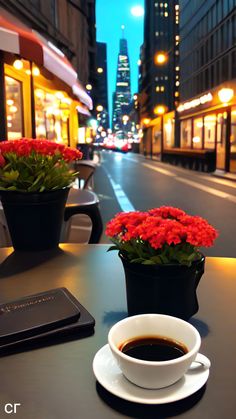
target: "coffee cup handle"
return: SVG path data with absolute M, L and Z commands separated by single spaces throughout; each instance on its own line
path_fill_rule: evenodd
M 211 363 L 209 359 L 204 355 L 200 353 L 198 353 L 195 359 L 192 363 L 189 369 L 191 370 L 195 370 L 198 369 L 202 367 L 204 367 L 204 369 L 209 369 L 211 367 Z

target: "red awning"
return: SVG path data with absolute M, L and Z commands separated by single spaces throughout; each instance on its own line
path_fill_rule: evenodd
M 45 67 L 50 72 L 71 87 L 75 96 L 91 110 L 93 106 L 91 98 L 87 93 L 77 78 L 77 73 L 62 51 L 38 33 L 25 25 L 16 18 L 0 7 L 0 50 L 1 50 L 20 55 L 20 57 L 33 62 L 37 65 Z

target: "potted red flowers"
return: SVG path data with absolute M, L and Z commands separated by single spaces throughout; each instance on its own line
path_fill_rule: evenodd
M 63 220 L 65 204 L 68 196 L 69 188 L 77 174 L 70 167 L 70 162 L 82 158 L 82 153 L 78 150 L 70 148 L 52 141 L 32 139 L 21 139 L 17 140 L 0 142 L 0 193 L 2 203 L 12 240 L 15 250 L 42 250 L 52 248 L 57 246 L 59 241 L 61 226 Z
M 173 315 L 186 319 L 190 318 L 199 309 L 195 290 L 204 271 L 205 258 L 198 248 L 203 246 L 207 247 L 212 245 L 217 236 L 217 231 L 203 218 L 186 214 L 183 210 L 172 207 L 160 207 L 144 212 L 138 211 L 118 214 L 107 224 L 106 233 L 114 244 L 109 250 L 118 250 L 125 270 L 128 310 L 129 314 L 138 314 L 148 312 L 154 312 Z

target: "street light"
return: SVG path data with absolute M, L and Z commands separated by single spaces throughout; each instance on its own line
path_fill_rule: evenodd
M 104 108 L 103 107 L 102 105 L 98 105 L 96 108 L 96 109 L 98 112 L 102 112 Z
M 230 88 L 222 88 L 222 89 L 218 91 L 218 96 L 220 100 L 223 104 L 227 104 L 232 99 L 234 95 L 234 90 Z
M 149 118 L 145 118 L 142 120 L 143 124 L 147 126 L 150 122 L 151 119 Z
M 163 65 L 167 62 L 168 58 L 168 57 L 167 53 L 163 51 L 160 51 L 155 54 L 154 59 L 155 64 L 159 65 Z
M 23 68 L 23 62 L 20 60 L 18 59 L 14 61 L 13 66 L 15 69 L 20 70 Z
M 162 105 L 157 105 L 154 109 L 154 114 L 159 115 L 163 115 L 166 111 L 167 107 L 166 109 L 166 106 Z
M 123 124 L 126 125 L 129 119 L 129 116 L 127 115 L 123 115 L 122 118 Z

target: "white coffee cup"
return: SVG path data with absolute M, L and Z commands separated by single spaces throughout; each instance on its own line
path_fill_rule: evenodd
M 196 328 L 189 323 L 176 317 L 156 314 L 142 314 L 140 315 L 132 316 L 124 319 L 115 324 L 110 330 L 108 336 L 108 342 L 111 350 L 122 372 L 127 379 L 138 386 L 151 389 L 156 389 L 169 386 L 181 379 L 189 368 L 210 368 L 210 362 L 208 358 L 198 352 L 201 344 L 201 338 L 199 333 Z M 150 361 L 138 359 L 125 354 L 119 349 L 124 343 L 133 339 L 137 339 L 143 337 L 163 337 L 178 342 L 187 348 L 187 353 L 177 358 L 165 361 Z

